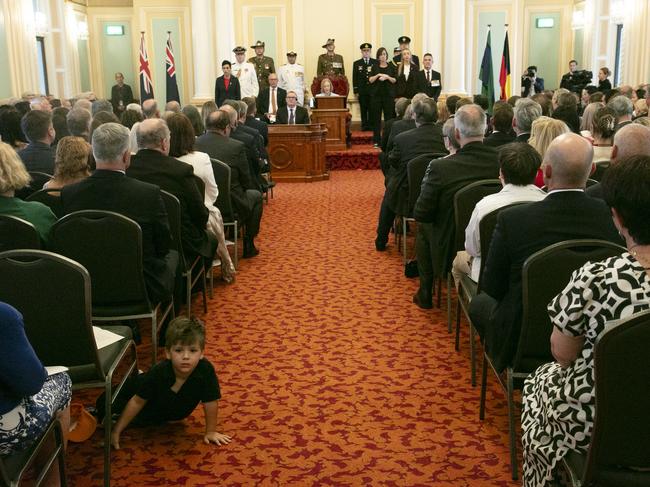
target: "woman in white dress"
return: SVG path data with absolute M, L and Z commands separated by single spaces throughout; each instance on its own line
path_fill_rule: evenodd
M 209 216 L 206 230 L 216 238 L 218 242 L 217 253 L 221 261 L 222 279 L 229 283 L 233 281 L 235 276 L 235 269 L 226 246 L 222 215 L 214 203 L 219 195 L 210 158 L 205 152 L 194 151 L 195 137 L 194 130 L 188 117 L 181 113 L 175 113 L 168 116 L 166 120 L 171 134 L 169 155 L 192 166 L 195 174 L 204 182 L 204 203 L 209 212 Z

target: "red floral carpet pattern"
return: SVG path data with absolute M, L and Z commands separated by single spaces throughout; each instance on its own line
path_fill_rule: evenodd
M 356 145 L 372 145 L 372 141 L 373 133 L 370 131 L 353 131 L 351 136 L 353 146 Z
M 365 146 L 363 145 L 353 145 L 352 148 L 342 151 L 326 151 L 326 157 L 327 163 L 331 170 L 376 169 L 380 168 L 379 156 L 380 150 L 372 147 L 372 145 Z
M 205 319 L 208 332 L 206 356 L 213 362 L 219 376 L 223 397 L 219 404 L 219 430 L 235 436 L 231 445 L 218 447 L 202 444 L 203 416 L 201 407 L 185 421 L 157 428 L 128 428 L 122 436 L 122 450 L 113 453 L 112 479 L 115 486 L 511 486 L 508 456 L 506 403 L 491 376 L 485 421 L 478 420 L 479 388 L 470 387 L 467 332 L 460 353 L 454 352 L 452 335 L 447 335 L 444 310 L 420 310 L 410 302 L 417 281 L 404 279 L 400 256 L 392 240 L 386 253 L 375 252 L 373 243 L 376 219 L 384 186 L 380 171 L 334 172 L 328 182 L 277 185 L 272 202 L 264 207 L 263 228 L 259 238 L 260 256 L 242 261 L 235 285 L 217 285 Z M 68 447 L 68 470 L 71 486 L 99 486 L 102 472 L 102 433 L 99 429 L 90 441 Z

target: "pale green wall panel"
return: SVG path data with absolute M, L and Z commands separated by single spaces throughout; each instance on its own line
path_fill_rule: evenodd
M 101 25 L 102 30 L 100 35 L 101 41 L 102 62 L 105 92 L 102 94 L 97 93 L 97 96 L 110 98 L 111 88 L 115 83 L 115 72 L 122 72 L 125 78 L 125 83 L 131 86 L 135 97 L 137 97 L 138 83 L 137 75 L 134 71 L 133 60 L 131 29 L 130 22 L 120 21 L 113 22 L 109 21 L 104 21 Z M 106 36 L 106 25 L 120 25 L 124 27 L 124 35 L 120 36 Z
M 480 88 L 482 83 L 478 77 L 482 60 L 486 45 L 487 37 L 488 25 L 491 25 L 490 29 L 491 33 L 491 47 L 493 64 L 494 86 L 495 99 L 499 98 L 500 91 L 499 76 L 505 36 L 505 28 L 506 12 L 479 12 L 478 38 L 476 58 L 476 94 L 480 93 Z M 511 73 L 511 85 L 512 87 L 514 77 L 516 73 Z M 511 61 L 512 68 L 512 45 L 510 45 Z M 510 93 L 513 95 L 517 93 Z
M 573 58 L 578 61 L 580 70 L 584 68 L 583 63 L 584 38 L 584 29 L 576 29 L 575 32 Z
M 252 39 L 250 45 L 254 45 L 259 40 L 265 43 L 265 55 L 273 58 L 276 64 L 276 69 L 278 64 L 276 39 L 277 37 L 276 17 L 253 17 L 253 33 L 254 39 Z M 246 57 L 247 59 L 255 55 L 254 50 L 250 49 L 250 46 L 245 46 L 247 49 Z
M 389 60 L 393 58 L 393 49 L 399 45 L 397 39 L 403 35 L 409 34 L 405 30 L 405 19 L 403 14 L 386 14 L 381 16 L 381 46 L 373 46 L 373 52 L 372 57 L 379 47 L 383 47 L 387 48 Z M 421 53 L 416 53 L 421 59 Z M 412 34 L 408 36 L 412 38 Z
M 560 26 L 561 16 L 559 12 L 548 12 L 546 13 L 535 13 L 530 15 L 530 31 L 528 51 L 528 64 L 537 66 L 538 70 L 538 76 L 544 79 L 545 89 L 554 89 L 558 88 L 561 75 L 558 71 L 558 65 L 560 52 L 561 24 Z M 552 18 L 555 25 L 551 28 L 537 28 L 536 23 L 538 18 Z
M 0 9 L 0 66 L 4 66 L 6 71 L 9 67 L 8 50 L 6 37 L 7 35 L 4 16 Z M 12 85 L 10 77 L 7 71 L 4 76 L 0 76 L 0 98 L 7 98 L 12 96 Z
M 79 60 L 80 77 L 81 89 L 82 92 L 91 91 L 90 72 L 89 65 L 88 44 L 88 40 L 84 39 L 80 39 L 77 41 L 77 45 Z
M 155 74 L 154 94 L 159 103 L 164 105 L 166 98 L 166 80 L 165 76 L 166 66 L 165 59 L 166 61 L 165 53 L 167 38 L 167 31 L 171 31 L 172 44 L 175 61 L 176 75 L 181 103 L 183 103 L 183 83 L 182 72 L 183 64 L 181 44 L 179 35 L 180 31 L 178 19 L 155 19 L 152 21 L 153 27 L 153 41 L 154 45 L 149 47 L 151 69 Z

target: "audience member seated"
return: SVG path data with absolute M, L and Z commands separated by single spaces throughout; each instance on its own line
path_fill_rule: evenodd
M 552 141 L 556 139 L 560 135 L 571 131 L 563 121 L 541 116 L 533 122 L 531 132 L 530 138 L 528 142 L 539 154 L 543 159 L 548 148 Z M 534 184 L 540 188 L 544 186 L 543 170 L 539 169 Z
M 297 105 L 297 96 L 295 92 L 289 91 L 286 96 L 286 106 L 278 108 L 276 119 L 277 124 L 310 124 L 310 118 L 307 109 Z
M 460 108 L 454 116 L 455 136 L 461 147 L 454 155 L 435 160 L 430 163 L 422 183 L 420 195 L 415 205 L 413 215 L 418 223 L 418 230 L 416 242 L 417 259 L 420 282 L 419 288 L 413 299 L 414 303 L 423 308 L 431 308 L 434 277 L 444 275 L 450 271 L 455 252 L 455 232 L 453 198 L 458 190 L 475 181 L 498 178 L 499 169 L 496 149 L 484 145 L 483 140 L 487 124 L 486 114 L 478 105 L 470 104 Z
M 202 119 L 200 114 L 198 110 L 194 105 L 188 104 L 182 108 L 181 112 L 187 116 L 191 123 L 196 137 L 202 135 L 205 131 L 205 127 Z
M 113 106 L 110 100 L 104 99 L 99 99 L 101 100 L 96 100 L 92 102 L 91 113 L 94 119 L 98 113 L 103 112 L 114 114 Z
M 36 354 L 27 338 L 21 313 L 8 304 L 0 302 L 0 357 L 0 451 L 0 455 L 6 455 L 25 450 L 38 440 L 55 418 L 60 420 L 65 442 L 70 426 L 70 413 L 69 408 L 72 391 L 72 383 L 67 373 L 63 372 L 49 375 Z M 50 482 L 45 485 L 55 485 Z
M 484 144 L 493 147 L 498 147 L 514 141 L 515 139 L 512 129 L 513 118 L 514 114 L 513 108 L 507 103 L 503 102 L 496 102 L 493 109 L 492 124 L 494 128 L 491 134 L 484 139 Z
M 206 126 L 207 128 L 207 120 L 209 115 L 214 112 L 218 110 L 218 108 L 215 102 L 211 100 L 209 100 L 204 103 L 201 108 L 201 117 L 205 128 Z
M 29 143 L 25 148 L 19 151 L 19 155 L 28 171 L 33 172 L 40 172 L 52 174 L 54 169 L 54 150 L 50 147 L 56 136 L 52 121 L 52 116 L 50 112 L 39 110 L 32 110 L 25 115 L 21 121 L 21 128 Z
M 609 108 L 603 106 L 595 112 L 591 125 L 591 129 L 594 151 L 594 163 L 610 161 L 613 147 L 613 138 L 615 134 L 616 122 L 616 114 Z M 597 106 L 599 104 L 592 104 Z
M 375 246 L 378 251 L 385 251 L 390 230 L 396 215 L 408 215 L 409 211 L 408 204 L 409 193 L 407 172 L 408 162 L 418 156 L 424 154 L 446 153 L 441 127 L 435 123 L 437 119 L 437 108 L 436 103 L 432 98 L 418 100 L 413 106 L 416 128 L 402 133 L 395 137 L 393 147 L 388 157 L 390 168 L 384 197 L 381 204 Z
M 442 131 L 444 144 L 447 151 L 449 155 L 453 155 L 460 149 L 460 145 L 458 140 L 455 135 L 455 127 L 453 118 L 449 118 L 442 127 Z
M 144 119 L 157 119 L 161 118 L 160 111 L 159 112 L 157 101 L 154 99 L 146 99 L 142 104 L 142 112 Z M 132 125 L 130 132 L 130 146 L 132 154 L 136 154 L 139 149 L 137 138 L 137 129 L 141 122 L 137 122 Z
M 18 112 L 14 107 L 8 106 L 0 107 L 0 140 L 8 144 L 18 151 L 26 147 L 27 143 L 21 127 L 21 118 Z
M 584 137 L 593 141 L 593 120 L 596 113 L 600 108 L 604 107 L 604 104 L 600 102 L 593 103 L 588 103 L 585 107 L 581 118 L 580 127 L 580 134 Z
M 90 175 L 90 171 L 88 163 L 88 159 L 91 149 L 90 144 L 80 137 L 68 136 L 60 140 L 56 151 L 54 177 L 43 185 L 43 189 L 61 189 L 65 186 L 76 183 L 84 179 Z
M 256 101 L 257 105 L 257 112 L 262 120 L 268 123 L 275 123 L 276 121 L 277 109 L 286 105 L 286 98 L 287 92 L 282 88 L 278 87 L 278 76 L 275 72 L 268 75 L 268 87 L 266 88 L 260 89 L 259 95 Z
M 165 112 L 181 113 L 181 106 L 179 102 L 174 100 L 173 100 L 166 102 L 165 108 Z
M 453 117 L 455 113 L 456 109 L 456 104 L 458 100 L 460 100 L 461 97 L 457 95 L 452 95 L 447 97 L 445 101 L 448 112 L 450 117 Z
M 99 127 L 93 134 L 92 148 L 97 168 L 89 177 L 75 184 L 63 187 L 61 198 L 64 214 L 82 210 L 99 210 L 112 211 L 129 217 L 140 225 L 142 232 L 142 240 L 144 275 L 149 298 L 153 303 L 168 300 L 172 295 L 179 256 L 176 251 L 170 250 L 171 236 L 167 214 L 158 186 L 146 183 L 125 175 L 131 159 L 129 147 L 129 132 L 127 128 L 118 123 L 108 123 Z
M 244 123 L 246 126 L 257 130 L 262 137 L 264 143 L 264 147 L 268 147 L 268 125 L 256 117 L 257 114 L 256 101 L 255 97 L 246 97 L 240 101 L 247 105 L 245 120 L 244 118 Z
M 401 120 L 397 120 L 392 124 L 386 147 L 386 155 L 389 155 L 393 148 L 394 140 L 396 136 L 403 132 L 414 129 L 416 126 L 413 111 L 414 104 L 422 100 L 429 98 L 425 93 L 417 93 L 410 101 L 410 103 L 405 110 L 404 115 Z
M 520 334 L 522 311 L 522 286 L 521 277 L 523 264 L 530 255 L 552 244 L 571 239 L 600 239 L 620 243 L 620 239 L 611 219 L 609 210 L 604 203 L 584 194 L 585 183 L 592 169 L 593 150 L 589 142 L 577 134 L 567 133 L 555 139 L 546 151 L 542 167 L 549 194 L 541 201 L 504 210 L 498 216 L 482 278 L 482 292 L 470 302 L 469 315 L 497 371 L 501 371 L 513 360 Z
M 613 145 L 611 152 L 610 166 L 633 156 L 650 156 L 650 128 L 644 126 L 640 124 L 629 124 L 616 132 L 613 139 Z M 604 199 L 603 190 L 600 182 L 587 188 L 586 194 L 594 198 Z
M 481 265 L 481 246 L 479 226 L 484 216 L 493 211 L 508 205 L 515 203 L 541 201 L 547 194 L 533 184 L 542 159 L 537 151 L 528 144 L 516 143 L 511 143 L 503 146 L 498 150 L 499 172 L 499 178 L 503 185 L 503 189 L 497 193 L 485 197 L 476 204 L 465 232 L 465 251 L 458 251 L 452 267 L 452 273 L 457 287 L 463 273 L 469 275 L 472 280 L 478 282 Z
M 52 109 L 52 121 L 54 129 L 56 134 L 55 139 L 52 144 L 52 147 L 56 147 L 62 138 L 70 135 L 67 125 L 67 115 L 69 112 L 68 108 L 59 107 Z
M 532 127 L 532 123 L 538 118 L 542 116 L 542 110 L 540 105 L 536 102 L 527 98 L 521 98 L 516 101 L 514 108 L 513 121 L 513 128 L 516 135 L 516 142 L 528 142 Z
M 551 116 L 552 110 L 553 112 L 552 98 L 549 98 L 546 94 L 542 93 L 537 93 L 530 98 L 539 104 L 542 109 L 542 116 Z
M 227 100 L 221 108 L 224 111 L 229 114 L 231 127 L 229 138 L 242 142 L 245 146 L 247 154 L 247 159 L 249 166 L 249 171 L 255 185 L 255 189 L 261 190 L 260 162 L 261 158 L 260 152 L 261 136 L 256 132 L 252 134 L 247 130 L 253 130 L 248 127 L 242 128 L 239 121 L 239 105 L 238 101 L 232 100 Z M 260 136 L 260 141 L 256 138 Z
M 580 133 L 580 118 L 577 112 L 577 100 L 575 95 L 569 91 L 565 93 L 560 93 L 557 97 L 557 105 L 552 114 L 552 118 L 554 119 L 563 121 L 573 133 Z
M 120 118 L 120 122 L 126 127 L 130 130 L 135 123 L 141 122 L 144 118 L 141 111 L 137 111 L 132 109 L 126 109 L 122 114 Z
M 628 97 L 621 94 L 610 99 L 607 106 L 613 110 L 617 118 L 617 125 L 616 129 L 617 131 L 626 125 L 632 123 L 633 112 L 634 108 L 632 102 Z
M 218 208 L 214 205 L 219 193 L 209 154 L 194 150 L 195 142 L 194 130 L 190 121 L 186 116 L 180 113 L 174 113 L 167 118 L 167 123 L 170 130 L 170 146 L 169 155 L 192 166 L 195 175 L 203 181 L 204 187 L 204 203 L 209 213 L 206 229 L 218 243 L 217 253 L 221 261 L 222 278 L 229 283 L 234 279 L 235 269 L 226 246 L 222 216 Z
M 57 218 L 49 208 L 41 203 L 33 201 L 24 201 L 14 196 L 15 192 L 25 187 L 30 183 L 31 179 L 23 163 L 12 147 L 0 141 L 0 214 L 18 217 L 32 223 L 38 232 L 42 242 L 47 243 L 50 230 Z
M 442 125 L 451 117 L 447 108 L 446 101 L 439 100 L 438 102 L 437 100 L 438 120 L 438 124 Z
M 70 135 L 80 137 L 89 142 L 90 142 L 90 128 L 92 120 L 92 116 L 90 112 L 82 108 L 74 108 L 67 114 L 67 124 Z
M 139 124 L 136 132 L 139 151 L 132 159 L 127 171 L 128 176 L 156 185 L 177 197 L 181 207 L 181 240 L 183 251 L 188 258 L 198 255 L 208 259 L 211 265 L 216 249 L 216 240 L 210 239 L 205 231 L 209 214 L 204 204 L 204 198 L 196 184 L 192 167 L 168 155 L 170 146 L 170 133 L 166 123 L 161 119 L 152 118 L 145 120 Z
M 524 485 L 546 485 L 554 479 L 558 462 L 572 450 L 586 455 L 592 435 L 595 411 L 595 393 L 593 352 L 598 336 L 610 326 L 648 309 L 650 301 L 650 288 L 648 284 L 648 271 L 650 264 L 650 156 L 636 156 L 623 161 L 609 169 L 602 182 L 605 200 L 613 215 L 614 224 L 624 239 L 628 250 L 621 255 L 598 262 L 589 262 L 573 274 L 565 289 L 548 304 L 548 312 L 554 326 L 551 338 L 551 350 L 556 361 L 539 367 L 525 382 L 523 392 L 522 429 Z
M 195 149 L 206 153 L 211 157 L 226 163 L 231 169 L 231 199 L 239 221 L 243 224 L 245 229 L 244 242 L 244 258 L 256 256 L 259 252 L 254 244 L 254 239 L 259 232 L 259 228 L 262 215 L 262 196 L 251 176 L 247 160 L 246 151 L 244 144 L 229 137 L 231 128 L 230 121 L 230 116 L 225 110 L 217 110 L 209 115 L 206 126 L 206 133 L 197 139 Z
M 646 116 L 644 117 L 640 117 L 635 119 L 634 122 L 635 123 L 648 127 L 650 127 L 650 118 Z
M 379 158 L 385 175 L 387 170 L 387 155 L 388 157 L 387 149 L 389 137 L 393 126 L 397 121 L 402 120 L 405 114 L 406 110 L 410 105 L 410 100 L 404 98 L 400 98 L 395 101 L 395 111 L 396 117 L 384 121 L 383 131 L 382 131 L 380 147 L 382 151 Z

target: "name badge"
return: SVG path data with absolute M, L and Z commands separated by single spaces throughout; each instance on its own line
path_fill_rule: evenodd
M 337 62 L 333 62 L 332 65 L 333 68 L 339 69 L 343 67 L 342 63 Z
M 264 67 L 266 67 L 264 68 L 268 70 L 269 69 L 269 65 L 267 63 Z
M 434 87 L 439 87 L 440 85 L 440 81 L 438 80 L 432 80 L 431 82 L 431 86 Z
M 298 77 L 303 77 L 304 75 L 304 73 L 300 72 L 295 72 L 295 76 Z
M 367 66 L 367 71 L 369 74 L 372 70 L 372 66 Z

